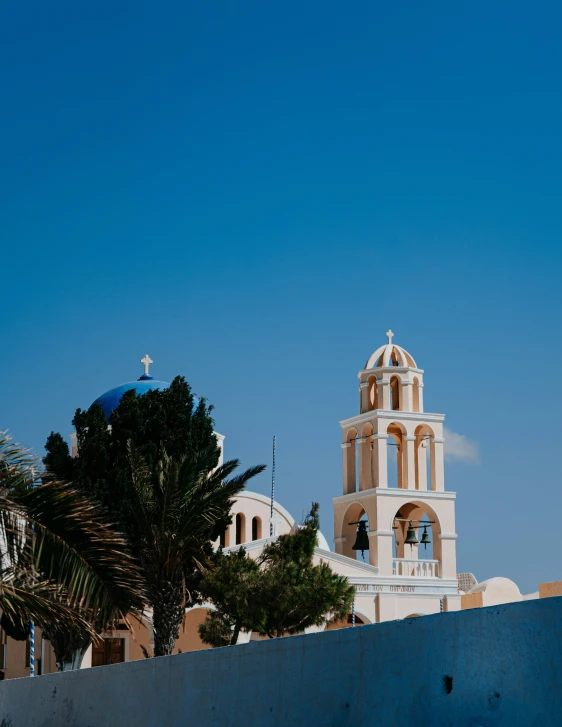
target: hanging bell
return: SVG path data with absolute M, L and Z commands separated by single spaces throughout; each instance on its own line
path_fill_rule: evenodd
M 369 550 L 369 539 L 367 531 L 367 521 L 359 521 L 358 526 L 356 540 L 352 548 L 354 550 L 360 550 L 363 556 L 365 550 Z
M 421 544 L 424 544 L 425 549 L 427 549 L 427 545 L 432 543 L 431 542 L 430 536 L 427 531 L 427 527 L 425 525 L 424 527 L 424 531 L 422 535 L 421 542 L 420 540 Z
M 416 531 L 411 522 L 410 523 L 406 537 L 405 544 L 411 545 L 417 545 L 419 541 L 418 540 L 416 535 Z

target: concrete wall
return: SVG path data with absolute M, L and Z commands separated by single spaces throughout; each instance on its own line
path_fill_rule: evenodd
M 447 727 L 545 726 L 562 724 L 562 598 L 546 599 L 327 632 L 73 672 L 0 682 L 0 726 L 5 727 L 120 727 L 131 725 L 135 727 L 274 727 L 409 727 L 416 725 Z

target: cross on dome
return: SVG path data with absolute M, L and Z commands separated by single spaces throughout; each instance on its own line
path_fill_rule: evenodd
M 149 366 L 154 363 L 152 359 L 150 358 L 148 354 L 146 354 L 140 361 L 140 363 L 144 365 L 144 370 L 145 376 L 149 376 Z
M 389 344 L 392 344 L 392 338 L 395 336 L 390 328 L 386 333 L 385 335 L 387 336 Z

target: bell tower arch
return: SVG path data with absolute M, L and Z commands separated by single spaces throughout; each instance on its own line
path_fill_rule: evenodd
M 424 372 L 406 350 L 393 342 L 394 334 L 390 330 L 386 333 L 388 341 L 376 350 L 359 373 L 360 412 L 355 416 L 342 420 L 343 494 L 334 498 L 334 539 L 337 553 L 354 558 L 359 514 L 367 522 L 369 563 L 378 567 L 381 576 L 412 575 L 423 571 L 434 577 L 456 579 L 455 493 L 446 491 L 444 479 L 443 425 L 444 415 L 424 412 L 423 381 Z M 418 542 L 426 546 L 430 542 L 433 556 L 432 560 L 424 560 Z

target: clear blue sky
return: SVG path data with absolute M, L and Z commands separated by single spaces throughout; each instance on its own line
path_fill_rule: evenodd
M 400 3 L 258 2 L 11 3 L 4 6 L 0 34 L 0 255 L 2 295 L 0 425 L 39 452 L 52 428 L 68 434 L 75 407 L 87 407 L 102 391 L 142 373 L 138 360 L 147 351 L 155 361 L 154 375 L 169 380 L 179 372 L 216 406 L 216 428 L 226 435 L 227 454 L 250 464 L 270 461 L 271 436 L 278 434 L 278 498 L 297 518 L 318 498 L 325 535 L 332 537 L 331 497 L 342 493 L 339 421 L 358 412 L 357 373 L 389 327 L 425 370 L 425 410 L 447 413 L 447 426 L 479 446 L 480 464 L 451 460 L 446 469 L 446 488 L 457 491 L 458 566 L 482 579 L 499 574 L 515 579 L 525 593 L 540 581 L 562 578 L 559 557 L 561 493 L 561 341 L 562 49 L 559 36 L 562 13 L 557 2 Z M 269 492 L 269 472 L 255 483 L 255 490 Z

